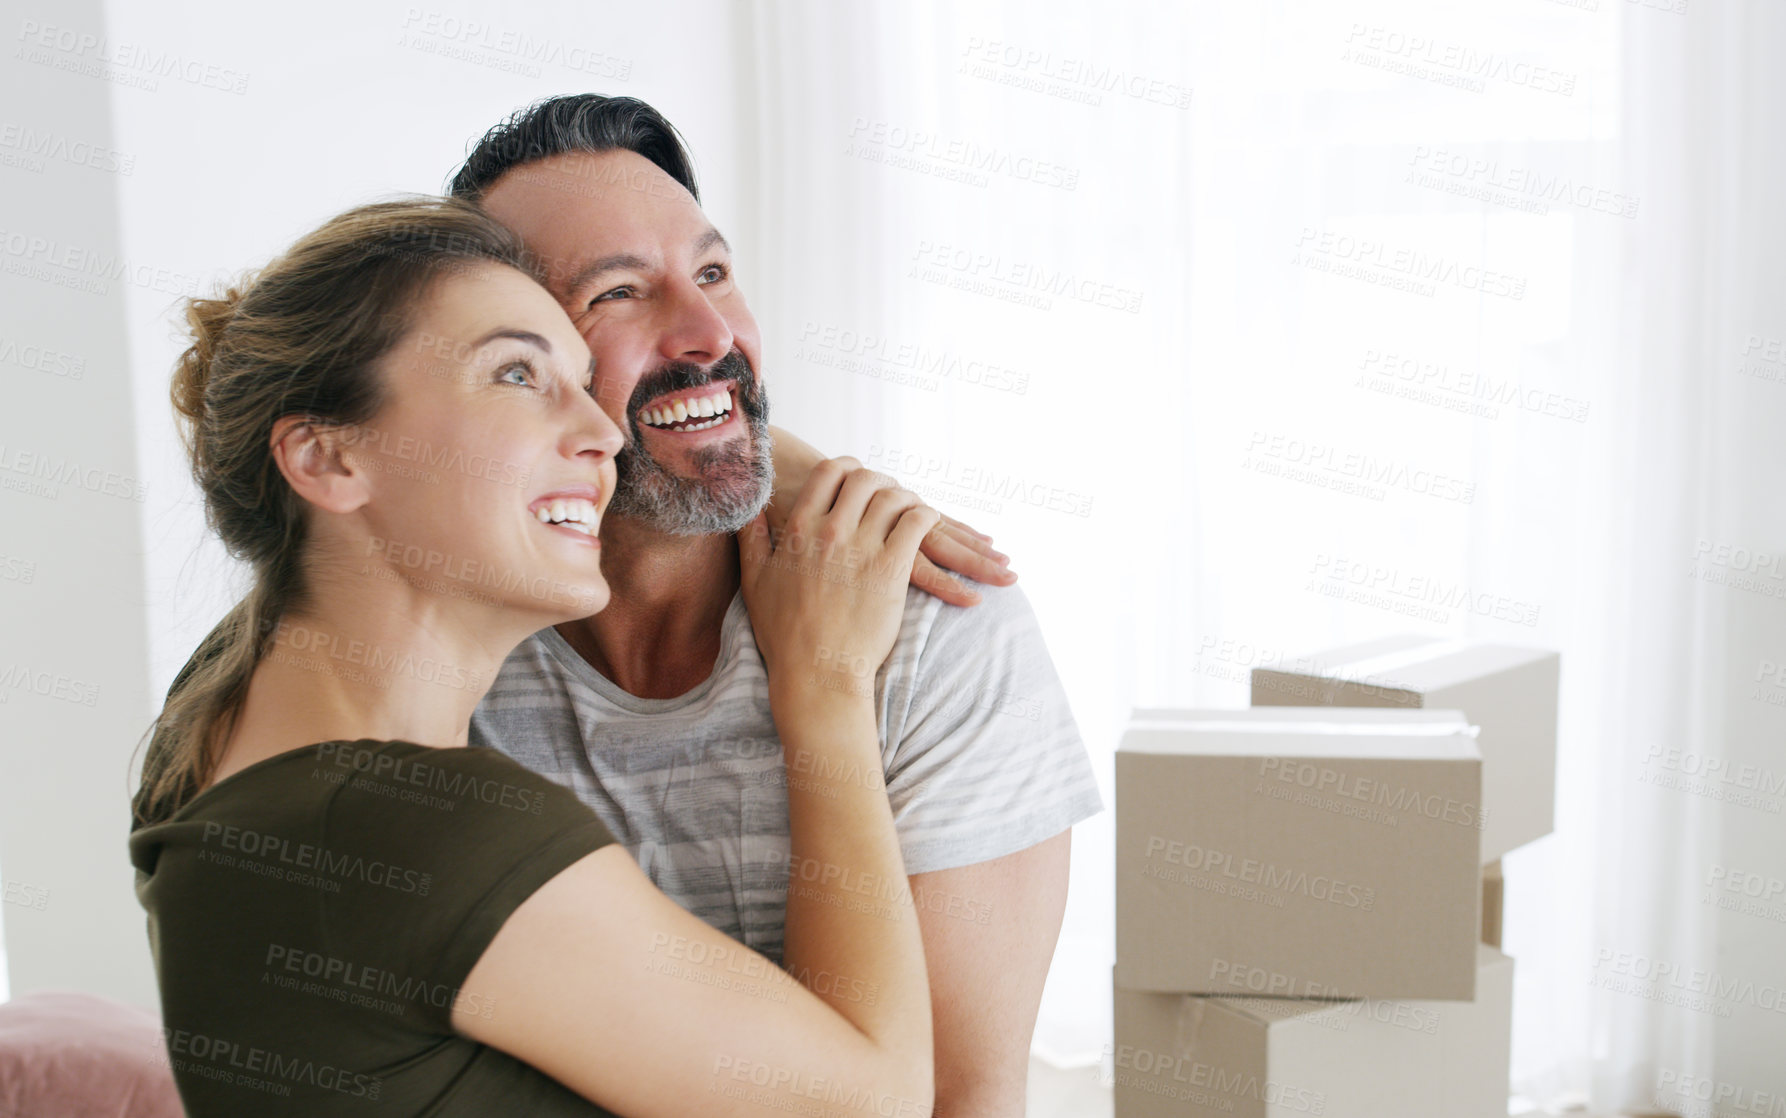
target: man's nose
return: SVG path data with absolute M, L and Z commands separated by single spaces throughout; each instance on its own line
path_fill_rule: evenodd
M 706 365 L 718 360 L 733 349 L 733 334 L 725 319 L 712 304 L 702 287 L 690 280 L 675 284 L 664 304 L 664 319 L 660 341 L 660 353 L 666 360 Z

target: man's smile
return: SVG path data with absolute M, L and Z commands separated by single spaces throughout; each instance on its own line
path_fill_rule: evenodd
M 649 401 L 634 412 L 638 424 L 656 431 L 678 434 L 709 430 L 730 424 L 735 411 L 731 380 L 720 380 L 692 388 L 664 394 Z

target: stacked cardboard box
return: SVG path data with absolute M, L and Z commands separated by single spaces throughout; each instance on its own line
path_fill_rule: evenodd
M 1507 1107 L 1513 960 L 1481 944 L 1474 1001 L 1201 997 L 1116 989 L 1113 1076 L 1117 1118 L 1296 1118 L 1317 1115 L 1327 1118 L 1505 1118 Z
M 1553 814 L 1557 659 L 1553 653 L 1397 637 L 1254 672 L 1254 707 L 1244 711 L 1139 710 L 1117 756 L 1117 938 L 1114 1071 L 1117 1118 L 1215 1114 L 1397 1118 L 1438 1114 L 1478 1118 L 1505 1114 L 1511 1022 L 1512 961 L 1499 952 L 1501 854 L 1550 831 Z
M 1253 669 L 1251 701 L 1254 707 L 1440 708 L 1460 710 L 1478 727 L 1483 761 L 1483 805 L 1485 820 L 1481 858 L 1485 865 L 1553 830 L 1559 669 L 1558 654 L 1545 650 L 1401 635 L 1304 656 L 1280 667 Z
M 1481 759 L 1470 727 L 1456 711 L 1282 711 L 1257 710 L 1186 712 L 1175 721 L 1136 722 L 1116 755 L 1117 982 L 1128 989 L 1180 993 L 1235 993 L 1225 978 L 1237 970 L 1264 970 L 1332 996 L 1468 999 L 1473 996 L 1480 925 L 1479 818 Z

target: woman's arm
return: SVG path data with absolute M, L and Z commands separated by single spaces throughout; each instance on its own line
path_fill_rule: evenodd
M 971 606 L 981 601 L 979 594 L 961 581 L 955 574 L 983 583 L 1002 586 L 1014 584 L 1018 576 L 1008 568 L 1008 557 L 991 547 L 991 538 L 952 518 L 943 515 L 938 526 L 926 536 L 912 570 L 911 583 L 952 605 Z M 774 444 L 775 486 L 768 512 L 771 529 L 778 531 L 785 525 L 787 512 L 816 465 L 825 459 L 816 449 L 782 428 L 770 427 Z M 861 465 L 853 459 L 843 459 L 848 464 Z
M 911 559 L 938 515 L 878 474 L 821 463 L 773 544 L 763 519 L 740 534 L 741 570 L 752 626 L 769 672 L 772 709 L 789 768 L 790 851 L 784 971 L 688 914 L 655 889 L 622 848 L 612 845 L 581 859 L 517 906 L 465 981 L 452 1020 L 461 1033 L 514 1055 L 593 1101 L 628 1116 L 760 1115 L 768 1111 L 929 1116 L 934 1092 L 930 999 L 919 929 L 884 788 L 871 688 L 827 664 L 882 661 L 898 631 Z

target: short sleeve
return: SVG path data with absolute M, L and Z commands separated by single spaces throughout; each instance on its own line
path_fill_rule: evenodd
M 451 1033 L 450 1013 L 464 979 L 514 910 L 540 887 L 586 855 L 614 841 L 606 826 L 572 793 L 496 752 L 473 748 L 435 749 L 401 743 L 362 741 L 318 746 L 322 778 L 340 783 L 327 802 L 316 859 L 327 866 L 321 906 L 326 957 L 316 965 L 334 968 L 337 981 L 374 997 L 413 1007 L 418 1021 Z
M 911 591 L 903 630 L 881 679 L 881 710 L 888 791 L 908 873 L 921 873 L 979 863 L 1013 853 L 1043 841 L 1100 811 L 1103 806 L 1087 754 L 1031 606 L 1020 589 L 978 586 L 983 602 L 971 608 L 949 606 L 918 590 Z

